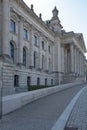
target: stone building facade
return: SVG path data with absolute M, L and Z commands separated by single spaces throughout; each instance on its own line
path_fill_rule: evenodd
M 0 62 L 2 65 L 2 82 L 4 93 L 8 94 L 13 93 L 16 89 L 27 88 L 27 86 L 32 85 L 55 85 L 63 83 L 71 82 L 81 80 L 79 81 L 85 80 L 85 70 L 84 68 L 85 58 L 84 54 L 86 51 L 83 35 L 80 33 L 68 32 L 64 31 L 58 16 L 58 11 L 56 7 L 52 10 L 53 15 L 51 19 L 44 22 L 42 19 L 41 14 L 37 16 L 34 11 L 33 6 L 32 4 L 30 9 L 26 4 L 25 4 L 23 0 L 0 0 Z

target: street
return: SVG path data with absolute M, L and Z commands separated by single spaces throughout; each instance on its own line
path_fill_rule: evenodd
M 79 86 L 75 86 L 71 88 L 69 88 L 67 89 L 56 93 L 42 98 L 31 103 L 11 113 L 4 116 L 2 120 L 0 120 L 0 130 L 51 130 L 52 127 L 55 123 L 58 118 L 62 113 L 67 106 L 71 100 L 76 94 L 84 85 L 77 85 Z

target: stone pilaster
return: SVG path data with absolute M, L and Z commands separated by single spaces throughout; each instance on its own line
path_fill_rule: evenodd
M 0 90 L 1 92 L 2 84 L 2 62 L 0 62 Z
M 18 64 L 22 65 L 23 63 L 23 22 L 22 17 L 19 18 L 18 27 Z
M 42 36 L 40 34 L 39 39 L 39 69 L 43 68 L 42 67 L 42 43 L 41 45 L 42 41 Z
M 34 36 L 33 27 L 31 27 L 30 34 L 30 68 L 34 67 L 34 44 L 33 39 L 34 41 Z
M 60 39 L 58 42 L 58 72 L 61 72 L 61 50 L 60 43 Z
M 46 68 L 47 72 L 49 70 L 48 59 L 49 61 L 48 56 L 48 40 L 47 38 L 46 49 Z
M 64 74 L 64 48 L 65 47 L 61 46 L 61 70 Z
M 0 54 L 1 56 L 1 51 L 2 45 L 1 47 L 2 40 L 1 35 L 2 37 L 2 2 L 0 0 Z
M 74 47 L 74 63 L 75 73 L 76 75 L 76 47 Z
M 9 37 L 10 23 L 10 13 L 9 0 L 3 0 L 2 3 L 3 4 L 2 11 L 3 16 L 2 17 L 2 60 L 4 60 L 6 62 L 10 62 L 9 49 L 10 51 Z
M 79 75 L 79 52 L 77 48 L 77 72 Z
M 76 72 L 78 75 L 78 49 L 76 47 Z
M 81 76 L 81 52 L 79 52 L 79 63 L 80 61 L 79 68 L 79 73 Z
M 70 57 L 71 61 L 71 71 L 73 74 L 74 70 L 74 45 L 72 43 L 70 46 L 70 51 L 71 59 Z
M 54 73 L 54 44 L 52 47 L 52 70 Z

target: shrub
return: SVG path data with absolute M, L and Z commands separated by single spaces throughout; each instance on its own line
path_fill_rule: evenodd
M 28 86 L 28 91 L 36 90 L 38 89 L 50 87 L 52 86 L 39 85 L 30 85 L 32 86 Z

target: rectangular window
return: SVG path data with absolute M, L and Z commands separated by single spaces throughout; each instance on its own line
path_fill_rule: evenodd
M 31 82 L 31 77 L 28 76 L 27 79 L 27 86 L 30 86 Z
M 12 20 L 10 20 L 10 30 L 13 32 L 17 31 L 15 29 L 15 22 Z
M 53 85 L 53 79 L 51 79 L 51 85 Z
M 48 50 L 50 54 L 50 46 L 48 46 Z
M 34 69 L 36 66 L 36 52 L 34 52 Z
M 34 35 L 34 45 L 37 45 L 37 37 L 38 36 Z
M 45 78 L 45 86 L 47 86 L 47 78 Z
M 44 51 L 44 41 L 42 41 L 42 48 Z
M 28 32 L 25 28 L 23 31 L 23 37 L 24 39 L 28 39 Z
M 44 55 L 42 55 L 42 70 L 44 67 Z
M 40 85 L 40 78 L 37 78 L 37 85 Z
M 19 86 L 19 75 L 14 75 L 14 86 L 17 87 Z

